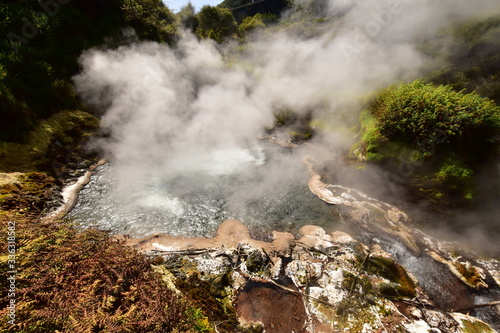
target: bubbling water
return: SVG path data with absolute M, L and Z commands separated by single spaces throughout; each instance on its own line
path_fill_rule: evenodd
M 226 219 L 237 219 L 243 221 L 257 237 L 269 235 L 272 230 L 285 231 L 294 231 L 306 224 L 316 224 L 330 229 L 340 224 L 339 217 L 333 214 L 323 202 L 310 192 L 307 186 L 307 173 L 304 169 L 299 172 L 287 172 L 292 166 L 288 163 L 283 163 L 282 153 L 259 147 L 252 149 L 235 149 L 219 150 L 193 156 L 186 155 L 171 161 L 165 166 L 158 169 L 138 185 L 125 189 L 117 189 L 113 180 L 116 167 L 112 163 L 102 166 L 96 171 L 88 185 L 81 191 L 79 201 L 70 215 L 79 222 L 82 227 L 96 226 L 110 231 L 115 234 L 128 234 L 135 238 L 156 233 L 166 233 L 176 236 L 213 236 L 219 225 Z M 294 168 L 300 165 L 295 158 L 288 157 L 296 162 Z

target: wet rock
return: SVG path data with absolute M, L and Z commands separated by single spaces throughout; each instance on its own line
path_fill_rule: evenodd
M 326 184 L 314 169 L 314 160 L 306 157 L 303 161 L 307 167 L 310 175 L 309 186 L 310 190 L 326 203 L 335 205 L 346 223 L 359 230 L 359 237 L 370 244 L 381 244 L 388 251 L 401 258 L 404 263 L 420 281 L 420 286 L 415 289 L 410 280 L 416 282 L 415 278 L 410 279 L 397 272 L 396 265 L 387 268 L 393 277 L 383 276 L 386 280 L 373 279 L 373 286 L 380 293 L 387 297 L 412 297 L 419 293 L 419 288 L 425 289 L 426 295 L 436 306 L 446 311 L 463 308 L 471 308 L 483 294 L 493 295 L 499 291 L 499 266 L 497 260 L 480 258 L 472 252 L 461 248 L 457 243 L 440 241 L 413 227 L 410 219 L 406 213 L 394 206 L 371 197 L 357 190 L 338 185 Z M 485 311 L 489 313 L 483 316 L 496 328 L 500 328 L 499 320 L 500 314 L 498 310 Z M 303 241 L 310 246 L 316 245 L 310 240 Z M 490 300 L 491 296 L 485 298 Z M 376 275 L 381 275 L 379 271 Z
M 454 258 L 446 259 L 441 256 L 437 253 L 433 251 L 429 251 L 428 253 L 433 259 L 446 265 L 454 275 L 458 277 L 461 281 L 467 285 L 472 288 L 478 289 L 483 288 L 488 288 L 488 284 L 484 281 L 485 275 L 482 269 L 473 265 L 470 261 L 465 260 L 461 260 L 458 258 Z
M 307 315 L 302 298 L 298 295 L 292 292 L 279 287 L 271 283 L 249 281 L 238 293 L 236 297 L 236 310 L 240 319 L 246 323 L 261 323 L 265 332 L 307 332 Z M 284 281 L 279 281 L 281 285 L 287 288 L 295 288 L 292 283 Z
M 412 298 L 416 296 L 416 286 L 418 282 L 415 277 L 411 276 L 402 266 L 398 264 L 392 256 L 382 251 L 380 247 L 374 247 L 372 253 L 370 254 L 366 263 L 366 271 L 377 277 L 382 277 L 383 280 L 374 282 L 374 288 L 381 294 L 387 297 L 405 297 Z
M 476 318 L 451 313 L 435 304 L 419 285 L 419 281 L 411 274 L 391 255 L 378 246 L 370 247 L 355 240 L 344 232 L 333 232 L 328 234 L 320 227 L 306 226 L 300 230 L 298 239 L 287 233 L 276 233 L 272 242 L 264 242 L 251 239 L 248 231 L 240 221 L 227 221 L 222 224 L 214 238 L 189 238 L 154 235 L 141 240 L 127 240 L 150 256 L 161 256 L 158 272 L 165 275 L 167 283 L 175 277 L 176 288 L 182 292 L 194 293 L 193 281 L 204 288 L 205 299 L 213 292 L 220 306 L 225 307 L 216 311 L 229 313 L 236 311 L 241 329 L 271 332 L 330 332 L 335 331 L 368 332 L 466 332 L 466 328 L 489 327 Z M 275 243 L 279 238 L 280 246 Z
M 478 332 L 485 333 L 496 333 L 496 331 L 492 329 L 489 325 L 478 319 L 464 314 L 458 313 L 451 313 L 451 315 L 460 326 L 461 332 L 466 333 L 474 333 Z

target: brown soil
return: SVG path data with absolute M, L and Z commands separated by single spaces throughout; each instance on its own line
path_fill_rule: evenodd
M 252 322 L 259 322 L 263 324 L 265 333 L 289 333 L 291 332 L 302 333 L 307 331 L 305 325 L 307 317 L 302 298 L 296 294 L 290 292 L 280 288 L 270 283 L 249 281 L 242 290 L 237 294 L 236 308 L 237 314 L 243 321 Z M 285 286 L 294 289 L 293 283 L 290 283 Z

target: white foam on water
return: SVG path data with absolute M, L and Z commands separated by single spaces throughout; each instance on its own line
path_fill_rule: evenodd
M 144 196 L 140 198 L 134 202 L 135 206 L 142 208 L 158 208 L 169 212 L 174 214 L 178 216 L 185 214 L 185 208 L 182 202 L 177 198 L 171 198 L 158 194 L 150 194 Z
M 262 148 L 249 149 L 231 148 L 226 149 L 218 149 L 213 151 L 203 152 L 188 152 L 168 162 L 166 171 L 169 173 L 188 172 L 197 172 L 215 176 L 224 175 L 231 175 L 248 167 L 261 165 L 265 163 L 266 156 Z

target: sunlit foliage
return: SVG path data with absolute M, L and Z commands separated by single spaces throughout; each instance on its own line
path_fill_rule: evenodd
M 497 153 L 500 130 L 500 109 L 492 100 L 480 96 L 474 92 L 469 94 L 454 91 L 451 86 L 426 84 L 419 80 L 408 84 L 393 85 L 381 91 L 371 102 L 360 118 L 361 127 L 359 144 L 355 145 L 353 151 L 360 153 L 368 160 L 382 162 L 387 166 L 394 165 L 392 169 L 395 178 L 419 187 L 420 192 L 430 193 L 437 198 L 448 198 L 447 194 L 471 200 L 474 195 L 474 174 L 480 166 L 494 158 Z
M 237 32 L 238 26 L 231 11 L 226 8 L 222 8 L 210 6 L 204 6 L 198 14 L 198 20 L 199 24 L 196 30 L 196 35 L 201 38 L 209 38 L 221 43 L 226 38 L 235 35 Z

